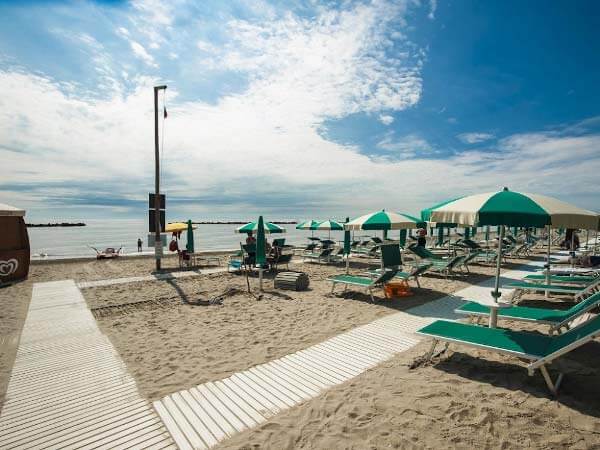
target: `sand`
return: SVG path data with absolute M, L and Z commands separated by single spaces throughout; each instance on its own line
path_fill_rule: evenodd
M 151 400 L 209 381 L 225 378 L 231 374 L 308 347 L 328 338 L 396 311 L 412 307 L 466 287 L 469 282 L 480 282 L 493 272 L 493 268 L 486 266 L 475 267 L 472 276 L 446 279 L 438 276 L 422 277 L 422 288 L 414 290 L 415 296 L 405 299 L 385 301 L 381 291 L 375 294 L 383 301 L 373 305 L 368 295 L 363 292 L 348 292 L 344 295 L 330 295 L 331 284 L 325 280 L 328 276 L 343 272 L 343 267 L 309 264 L 293 265 L 294 270 L 302 270 L 310 276 L 310 290 L 302 292 L 273 290 L 272 279 L 265 281 L 265 294 L 261 300 L 247 293 L 246 277 L 234 274 L 219 274 L 162 282 L 148 282 L 84 289 L 83 294 L 96 316 L 101 329 L 109 337 L 135 378 L 142 393 Z M 183 302 L 206 301 L 228 289 L 237 289 L 236 294 L 224 297 L 222 306 L 191 305 Z M 364 269 L 364 265 L 354 264 L 352 270 L 357 273 Z M 258 281 L 255 277 L 250 279 L 251 289 L 256 289 Z
M 429 342 L 424 342 L 357 377 L 275 417 L 264 424 L 221 443 L 220 448 L 359 448 L 506 448 L 519 447 L 554 448 L 600 448 L 600 358 L 600 343 L 594 341 L 561 359 L 557 365 L 567 373 L 558 400 L 551 398 L 539 373 L 531 378 L 517 359 L 454 346 L 430 364 L 410 369 L 414 361 L 428 350 Z M 266 293 L 260 300 L 246 292 L 246 278 L 240 275 L 218 274 L 168 281 L 155 281 L 82 289 L 102 331 L 107 334 L 137 382 L 141 393 L 150 400 L 272 360 L 393 312 L 413 307 L 484 280 L 495 270 L 488 266 L 473 266 L 474 275 L 462 278 L 424 277 L 413 297 L 371 304 L 365 294 L 329 295 L 330 284 L 324 281 L 328 275 L 343 272 L 342 268 L 307 264 L 292 267 L 309 273 L 312 288 L 307 292 L 274 291 L 270 280 L 265 281 Z M 67 279 L 84 281 L 149 274 L 153 269 L 153 259 L 34 264 L 29 281 L 0 290 L 0 335 L 2 339 L 0 393 L 4 395 L 18 335 L 24 321 L 33 282 Z M 220 306 L 205 303 L 230 288 L 238 291 L 223 298 Z M 527 296 L 529 305 L 544 306 L 543 298 Z M 170 259 L 165 266 L 176 267 L 176 260 Z M 249 279 L 255 293 L 257 278 Z

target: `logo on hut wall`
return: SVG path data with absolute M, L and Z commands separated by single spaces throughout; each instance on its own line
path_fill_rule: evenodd
M 0 260 L 0 277 L 6 277 L 11 275 L 17 271 L 18 267 L 18 263 L 17 259 L 11 258 L 13 259 L 5 260 Z

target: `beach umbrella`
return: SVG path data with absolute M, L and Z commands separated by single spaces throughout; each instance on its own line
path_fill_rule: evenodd
M 319 224 L 319 222 L 315 220 L 311 219 L 311 220 L 304 221 L 300 223 L 295 227 L 296 229 L 305 230 L 311 230 L 311 237 L 314 236 L 314 229 L 313 227 Z
M 263 232 L 268 234 L 275 233 L 284 233 L 286 232 L 285 228 L 270 222 L 264 222 L 263 225 Z M 257 233 L 258 227 L 258 222 L 250 222 L 236 229 L 236 233 L 253 233 L 253 234 Z
M 165 232 L 170 233 L 176 233 L 180 232 L 187 231 L 188 227 L 188 222 L 180 222 L 168 223 L 165 227 Z M 192 225 L 192 228 L 194 229 L 198 228 L 194 225 Z
M 328 235 L 330 238 L 331 234 L 331 230 L 334 230 L 339 231 L 344 230 L 344 226 L 336 221 L 328 220 L 327 221 L 319 222 L 311 227 L 311 230 L 326 230 L 328 231 Z
M 401 231 L 400 229 L 399 239 L 399 243 L 402 248 L 404 248 L 406 244 L 407 232 L 407 230 L 406 229 L 402 229 Z
M 499 226 L 500 230 L 495 283 L 489 325 L 494 328 L 497 322 L 498 302 L 501 295 L 499 291 L 500 269 L 502 254 L 502 241 L 504 237 L 506 226 L 570 227 L 593 228 L 598 226 L 599 219 L 597 214 L 577 207 L 553 198 L 541 195 L 515 192 L 505 188 L 501 191 L 478 194 L 464 197 L 447 202 L 436 208 L 432 208 L 430 220 L 438 222 L 452 222 L 475 226 L 495 225 Z
M 191 220 L 188 220 L 187 225 L 187 239 L 186 248 L 189 253 L 194 253 L 194 239 L 193 228 Z
M 313 227 L 319 224 L 319 222 L 315 220 L 311 219 L 311 220 L 304 221 L 296 225 L 295 229 L 306 230 L 311 230 L 315 229 Z
M 344 252 L 343 252 L 346 256 L 346 273 L 350 272 L 349 271 L 349 257 L 351 250 L 351 234 L 350 230 L 345 230 L 344 233 Z M 346 223 L 348 223 L 350 218 L 346 217 Z
M 314 225 L 309 229 L 313 230 L 335 230 L 339 231 L 344 230 L 344 225 L 332 220 L 326 220 L 328 221 L 319 222 Z
M 262 281 L 263 269 L 266 262 L 265 245 L 265 228 L 262 215 L 260 216 L 257 224 L 256 251 L 256 265 L 259 270 L 259 288 L 262 292 Z
M 422 228 L 426 225 L 422 220 L 408 214 L 389 212 L 383 210 L 364 215 L 352 220 L 344 225 L 344 228 L 348 230 L 386 230 Z

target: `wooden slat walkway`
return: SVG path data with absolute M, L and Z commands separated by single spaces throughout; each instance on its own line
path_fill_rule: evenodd
M 173 441 L 149 403 L 139 395 L 133 379 L 108 339 L 101 333 L 78 288 L 72 280 L 35 284 L 27 318 L 25 322 L 0 419 L 0 449 L 23 448 L 165 448 L 174 447 Z
M 207 383 L 169 395 L 153 404 L 179 447 L 184 450 L 209 448 L 221 441 L 243 430 L 257 426 L 280 412 L 313 398 L 329 388 L 347 381 L 393 356 L 415 345 L 420 339 L 414 332 L 438 318 L 453 320 L 457 318 L 453 311 L 467 300 L 488 299 L 493 281 L 488 280 L 480 285 L 469 287 L 453 294 L 403 312 L 392 314 L 303 350 L 233 375 L 223 380 Z M 505 282 L 522 277 L 528 272 L 529 267 L 504 273 Z

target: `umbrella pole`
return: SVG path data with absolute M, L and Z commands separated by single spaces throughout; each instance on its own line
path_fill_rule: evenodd
M 259 268 L 259 291 L 262 292 L 263 292 L 263 269 L 261 268 Z
M 494 290 L 491 295 L 494 299 L 494 302 L 497 304 L 501 294 L 499 291 L 501 265 L 502 255 L 502 243 L 504 236 L 505 231 L 505 227 L 503 224 L 500 229 L 500 236 L 496 268 L 496 276 L 495 281 Z M 498 309 L 496 305 L 496 307 L 490 307 L 489 328 L 496 328 L 497 324 Z
M 574 247 L 575 237 L 575 230 L 573 230 L 571 238 L 570 253 L 570 265 L 572 269 L 574 266 L 575 251 Z
M 550 268 L 550 258 L 551 236 L 551 228 L 549 224 L 547 227 L 548 243 L 547 247 L 546 264 L 546 284 L 550 284 L 551 279 Z M 549 298 L 549 292 L 547 289 L 545 292 L 545 298 Z

